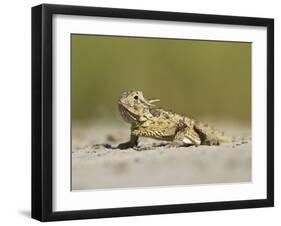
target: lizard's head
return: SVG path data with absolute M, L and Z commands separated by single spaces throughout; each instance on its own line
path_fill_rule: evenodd
M 129 91 L 127 92 L 123 92 L 119 98 L 118 103 L 119 110 L 121 115 L 125 121 L 132 124 L 138 122 L 140 119 L 140 117 L 145 116 L 149 111 L 149 110 L 153 105 L 152 103 L 159 101 L 158 99 L 148 99 L 144 98 L 142 91 Z

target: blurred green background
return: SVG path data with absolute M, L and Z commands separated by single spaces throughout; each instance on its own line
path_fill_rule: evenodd
M 250 124 L 251 118 L 251 43 L 190 40 L 125 37 L 71 34 L 72 92 L 72 118 L 74 122 L 86 120 L 111 119 L 118 120 L 117 99 L 122 91 L 135 90 L 142 90 L 147 98 L 153 97 L 161 99 L 158 105 L 168 110 L 172 110 L 190 117 L 198 118 L 203 117 L 221 118 Z

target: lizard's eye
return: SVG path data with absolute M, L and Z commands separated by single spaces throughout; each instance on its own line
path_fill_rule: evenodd
M 137 100 L 138 100 L 138 96 L 134 96 L 134 99 Z

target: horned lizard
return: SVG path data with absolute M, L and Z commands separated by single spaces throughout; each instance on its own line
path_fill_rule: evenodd
M 170 141 L 169 146 L 176 147 L 184 145 L 188 146 L 193 145 L 197 146 L 200 145 L 218 145 L 222 142 L 229 142 L 234 141 L 232 137 L 225 136 L 223 133 L 216 130 L 206 124 L 172 112 L 164 110 L 160 108 L 156 108 L 153 103 L 159 101 L 159 99 L 148 99 L 144 97 L 142 91 L 131 91 L 127 92 L 123 92 L 119 98 L 118 103 L 118 108 L 123 119 L 127 122 L 131 124 L 131 138 L 128 142 L 119 144 L 118 148 L 123 149 L 137 146 L 139 137 L 148 137 L 160 140 Z

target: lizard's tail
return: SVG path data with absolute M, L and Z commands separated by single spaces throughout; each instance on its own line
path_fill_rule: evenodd
M 232 137 L 232 141 L 230 142 L 241 143 L 239 144 L 244 144 L 248 143 L 251 139 L 250 135 L 249 137 Z

